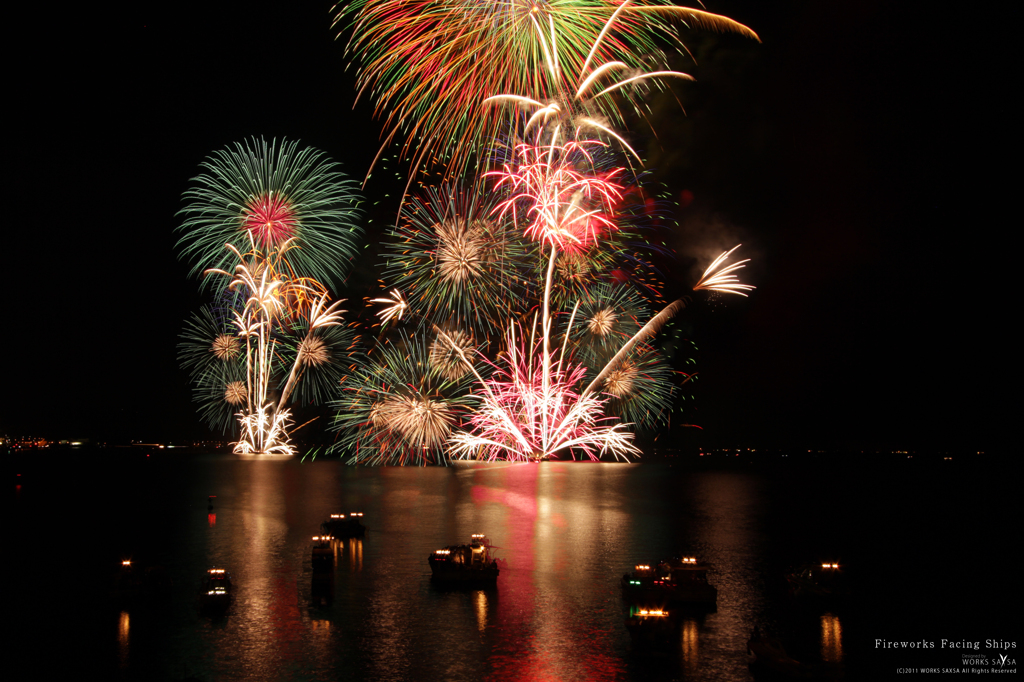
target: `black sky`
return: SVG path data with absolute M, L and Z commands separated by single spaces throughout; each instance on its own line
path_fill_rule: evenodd
M 680 260 L 667 285 L 681 287 L 712 250 L 741 241 L 753 262 L 743 278 L 758 287 L 751 297 L 696 305 L 681 319 L 698 345 L 697 411 L 687 416 L 705 429 L 698 435 L 704 445 L 1006 449 L 1017 365 L 1010 353 L 1012 310 L 999 277 L 1013 268 L 1012 162 L 1017 155 L 1009 119 L 1010 59 L 1009 22 L 987 15 L 984 27 L 955 23 L 932 7 L 877 3 L 722 0 L 707 7 L 754 27 L 762 45 L 733 36 L 685 35 L 698 63 L 683 65 L 698 83 L 675 89 L 688 114 L 664 113 L 656 102 L 659 142 L 645 141 L 655 176 L 675 191 L 689 190 L 694 197 L 671 240 Z M 174 355 L 181 323 L 202 301 L 173 248 L 180 198 L 204 156 L 248 136 L 295 138 L 326 151 L 361 180 L 374 153 L 380 129 L 365 103 L 352 110 L 356 90 L 330 26 L 330 1 L 302 3 L 177 3 L 126 12 L 41 10 L 21 20 L 6 109 L 14 112 L 6 236 L 5 393 L 0 432 L 63 437 L 166 439 L 204 435 Z M 393 209 L 393 188 L 371 180 L 366 198 L 380 224 Z

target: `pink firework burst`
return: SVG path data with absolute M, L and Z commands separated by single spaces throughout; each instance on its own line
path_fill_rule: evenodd
M 255 241 L 266 246 L 279 246 L 295 235 L 298 227 L 298 219 L 291 202 L 279 193 L 270 192 L 250 199 L 245 208 L 243 226 L 252 236 Z
M 563 145 L 543 145 L 521 144 L 516 146 L 516 162 L 503 164 L 503 169 L 486 174 L 498 178 L 495 187 L 508 186 L 513 195 L 494 210 L 503 216 L 510 211 L 517 222 L 523 206 L 527 206 L 525 218 L 530 222 L 525 229 L 525 236 L 568 253 L 581 253 L 596 243 L 602 234 L 615 229 L 614 208 L 622 199 L 624 187 L 615 180 L 623 169 L 618 168 L 602 173 L 596 172 L 589 148 L 594 146 L 607 147 L 605 143 L 595 140 L 569 141 Z
M 455 433 L 448 442 L 455 457 L 495 460 L 527 461 L 552 458 L 563 452 L 580 451 L 594 461 L 607 452 L 618 458 L 640 453 L 632 443 L 633 436 L 622 423 L 608 424 L 615 419 L 603 416 L 604 400 L 590 393 L 578 394 L 574 388 L 585 376 L 585 369 L 578 365 L 545 362 L 540 348 L 519 348 L 513 329 L 509 331 L 504 357 L 508 369 L 496 367 L 492 378 L 481 382 L 476 394 L 481 405 L 470 419 L 471 431 Z

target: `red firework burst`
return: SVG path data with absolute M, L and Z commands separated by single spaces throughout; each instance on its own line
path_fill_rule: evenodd
M 487 174 L 498 179 L 495 188 L 505 185 L 511 188 L 512 196 L 495 210 L 503 215 L 509 212 L 518 220 L 517 212 L 525 205 L 527 218 L 531 222 L 525 229 L 525 235 L 566 252 L 583 252 L 596 242 L 603 233 L 615 229 L 614 208 L 623 197 L 623 186 L 615 180 L 622 171 L 619 167 L 603 173 L 593 172 L 593 161 L 587 147 L 607 145 L 596 140 L 568 141 L 564 146 L 519 144 L 516 148 L 516 163 L 505 163 L 502 169 Z
M 292 205 L 284 196 L 272 192 L 253 198 L 247 203 L 243 220 L 243 227 L 252 234 L 255 241 L 265 246 L 278 246 L 295 235 L 298 227 L 298 220 Z

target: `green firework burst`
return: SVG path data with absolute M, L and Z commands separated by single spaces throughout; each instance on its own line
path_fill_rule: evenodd
M 243 254 L 254 248 L 265 255 L 292 239 L 299 245 L 289 252 L 288 261 L 295 276 L 313 278 L 335 288 L 343 281 L 362 235 L 356 185 L 342 173 L 338 164 L 316 149 L 299 147 L 297 142 L 250 139 L 215 152 L 201 164 L 202 171 L 184 195 L 187 204 L 179 213 L 184 216 L 178 245 L 181 255 L 193 264 L 191 273 L 197 277 L 210 268 L 231 270 L 235 260 L 224 244 L 231 244 Z M 227 278 L 216 278 L 203 286 L 223 286 Z

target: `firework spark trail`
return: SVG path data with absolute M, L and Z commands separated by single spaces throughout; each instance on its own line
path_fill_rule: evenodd
M 380 303 L 388 305 L 377 314 L 382 318 L 382 323 L 386 324 L 392 320 L 401 320 L 408 306 L 401 292 L 394 288 L 391 293 L 391 298 L 385 298 L 371 299 L 370 303 Z
M 746 297 L 746 292 L 756 288 L 753 286 L 740 283 L 738 276 L 734 274 L 737 270 L 742 269 L 750 259 L 744 259 L 726 267 L 722 267 L 732 253 L 742 245 L 738 245 L 718 256 L 705 271 L 693 289 L 698 290 L 706 290 L 736 294 Z
M 290 410 L 277 411 L 270 404 L 259 406 L 256 410 L 238 414 L 241 430 L 239 440 L 235 445 L 234 452 L 238 454 L 261 454 L 294 455 L 296 451 L 289 443 L 288 430 L 291 424 Z
M 583 392 L 582 395 L 590 395 L 606 380 L 608 376 L 628 354 L 636 344 L 656 334 L 664 325 L 670 319 L 680 310 L 685 307 L 685 301 L 680 299 L 671 303 L 660 312 L 649 320 L 630 340 L 625 343 Z

